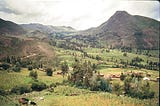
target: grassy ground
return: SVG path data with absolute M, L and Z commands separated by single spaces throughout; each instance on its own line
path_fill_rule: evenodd
M 30 99 L 34 101 L 39 105 L 37 106 L 92 106 L 158 106 L 159 87 L 159 83 L 157 82 L 151 82 L 150 80 L 150 84 L 152 91 L 153 89 L 156 93 L 156 97 L 152 99 L 142 100 L 137 99 L 128 97 L 126 96 L 122 97 L 112 94 L 105 92 L 92 92 L 86 89 L 81 89 L 69 86 L 61 85 L 57 86 L 54 90 L 54 92 L 49 92 L 47 89 L 40 92 L 34 92 L 36 91 L 26 94 L 28 95 L 9 95 L 6 97 L 0 96 L 0 106 L 13 106 L 18 103 L 17 98 L 21 97 L 25 97 Z M 159 72 L 157 71 L 143 69 L 121 68 L 110 68 L 116 63 L 112 62 L 108 62 L 105 60 L 110 59 L 116 59 L 119 61 L 121 59 L 130 61 L 133 57 L 139 56 L 145 60 L 145 61 L 150 60 L 154 61 L 158 61 L 158 58 L 152 57 L 148 57 L 144 55 L 139 55 L 131 53 L 127 53 L 127 57 L 124 57 L 122 52 L 115 50 L 108 52 L 104 52 L 103 53 L 101 49 L 94 48 L 90 49 L 91 48 L 86 48 L 84 51 L 94 56 L 98 55 L 102 57 L 103 59 L 107 64 L 108 65 L 104 64 L 99 65 L 98 70 L 96 70 L 105 75 L 112 74 L 121 74 L 121 72 L 129 72 L 127 71 L 138 72 L 140 71 L 143 72 L 145 76 L 147 72 L 151 75 L 150 79 L 155 79 L 159 76 Z M 12 72 L 8 73 L 6 72 L 0 71 L 0 88 L 6 89 L 10 89 L 18 84 L 27 84 L 31 82 L 32 80 L 33 79 L 28 76 L 30 72 L 26 69 L 22 69 L 20 73 Z M 93 63 L 98 63 L 99 61 L 87 57 L 83 58 L 81 52 L 70 50 L 66 50 L 59 48 L 55 48 L 53 49 L 57 52 L 55 54 L 59 57 L 60 61 L 67 61 L 70 67 L 72 66 L 75 57 L 82 61 L 88 60 L 92 62 Z M 55 71 L 52 76 L 46 76 L 46 73 L 42 71 L 37 70 L 38 74 L 38 80 L 45 82 L 48 86 L 52 83 L 62 83 L 66 78 L 67 77 L 63 78 L 61 75 L 57 75 Z M 112 79 L 111 83 L 118 83 L 123 84 L 123 82 L 118 79 Z M 45 100 L 40 100 L 41 97 L 45 98 L 43 99 Z M 56 71 L 60 71 L 59 69 Z M 41 49 L 45 50 L 44 48 Z
M 38 106 L 86 106 L 158 106 L 158 100 L 159 99 L 155 98 L 151 100 L 147 99 L 148 100 L 141 100 L 125 96 L 125 97 L 116 96 L 116 95 L 105 92 L 93 92 L 86 89 L 81 89 L 69 86 L 62 85 L 58 85 L 54 90 L 54 92 L 49 92 L 47 89 L 40 92 L 34 92 L 36 91 L 26 94 L 28 95 L 10 95 L 6 97 L 0 96 L 1 99 L 0 106 L 13 106 L 18 103 L 17 99 L 20 97 L 25 97 L 30 99 L 34 101 L 38 104 Z M 0 83 L 0 87 L 7 88 L 12 88 L 10 87 L 17 85 L 15 84 L 20 84 L 29 83 L 31 80 L 29 76 L 28 78 L 29 72 L 27 69 L 23 69 L 20 73 L 10 72 L 12 73 L 1 72 L 0 77 L 2 82 L 3 81 L 8 81 L 8 83 L 4 82 Z M 41 71 L 37 70 L 38 74 L 38 79 L 48 84 L 59 82 L 60 83 L 65 79 L 61 75 L 57 75 L 55 71 L 52 77 L 46 76 L 46 73 Z M 104 74 L 113 73 L 117 74 L 125 70 L 123 69 L 118 68 L 112 69 L 114 68 L 110 68 L 106 69 L 102 69 L 98 71 Z M 154 87 L 158 94 L 158 84 L 154 83 L 150 83 L 154 90 Z M 153 71 L 147 70 L 147 71 L 156 75 L 156 74 L 158 74 Z M 45 100 L 40 100 L 41 97 L 45 98 L 43 99 Z M 114 82 L 118 81 L 119 82 L 118 80 L 113 80 Z M 8 79 L 13 79 L 11 80 Z

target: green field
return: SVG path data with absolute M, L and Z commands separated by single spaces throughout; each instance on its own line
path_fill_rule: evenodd
M 62 75 L 57 75 L 57 72 L 61 71 L 60 64 L 59 65 L 58 67 L 52 67 L 56 69 L 56 72 L 53 72 L 53 76 L 48 76 L 47 77 L 46 72 L 38 70 L 39 69 L 32 69 L 38 72 L 38 80 L 47 84 L 48 86 L 53 83 L 60 83 L 54 88 L 54 92 L 51 92 L 46 89 L 42 91 L 36 92 L 38 91 L 33 91 L 30 93 L 20 95 L 11 94 L 6 96 L 0 96 L 0 106 L 13 106 L 18 103 L 17 99 L 21 97 L 25 97 L 30 99 L 34 101 L 39 105 L 37 106 L 76 106 L 74 105 L 81 106 L 158 106 L 159 94 L 159 82 L 150 81 L 149 83 L 151 88 L 155 93 L 155 97 L 152 99 L 145 99 L 143 100 L 126 96 L 117 96 L 114 91 L 111 93 L 99 91 L 91 91 L 88 89 L 81 89 L 69 84 L 63 84 L 63 83 L 67 78 L 65 75 L 64 79 Z M 116 50 L 111 50 L 110 52 L 106 52 L 102 51 L 104 49 L 92 48 L 84 48 L 84 51 L 91 55 L 95 56 L 98 55 L 103 59 L 101 60 L 97 60 L 92 58 L 86 57 L 84 57 L 82 52 L 73 50 L 66 50 L 62 48 L 53 47 L 60 62 L 66 61 L 68 64 L 70 68 L 71 68 L 74 62 L 75 58 L 79 59 L 82 62 L 87 61 L 91 61 L 91 63 L 99 64 L 97 66 L 97 71 L 104 75 L 104 79 L 105 78 L 109 75 L 119 75 L 123 72 L 124 73 L 131 72 L 142 72 L 144 77 L 148 74 L 152 75 L 149 78 L 155 81 L 158 76 L 159 78 L 159 71 L 145 69 L 141 69 L 133 67 L 125 67 L 127 68 L 120 67 L 116 68 L 112 67 L 119 63 L 121 61 L 119 60 L 130 61 L 134 58 L 138 56 L 142 58 L 144 62 L 145 65 L 147 60 L 151 60 L 156 62 L 160 61 L 155 57 L 149 57 L 145 55 L 140 55 L 132 53 L 127 53 L 127 56 L 123 56 L 123 52 Z M 21 85 L 26 84 L 30 85 L 33 81 L 33 79 L 29 76 L 29 72 L 27 68 L 23 68 L 20 72 L 10 72 L 0 71 L 0 88 L 2 89 L 9 90 L 17 85 Z M 114 78 L 110 80 L 112 84 L 119 83 L 121 86 L 125 83 L 118 78 Z M 39 99 L 43 96 L 44 100 Z M 58 61 L 56 60 L 52 60 L 53 62 Z M 117 60 L 117 63 L 115 63 L 115 60 Z M 68 71 L 71 72 L 72 70 Z
M 81 89 L 73 87 L 66 85 L 60 85 L 56 87 L 55 86 L 54 92 L 49 92 L 48 90 L 44 90 L 40 92 L 36 92 L 28 93 L 27 96 L 21 95 L 15 95 L 17 96 L 12 95 L 5 97 L 1 96 L 1 101 L 0 106 L 4 106 L 5 102 L 3 101 L 5 101 L 9 104 L 5 106 L 9 106 L 8 105 L 14 106 L 14 104 L 18 103 L 17 100 L 18 97 L 26 97 L 37 102 L 38 106 L 76 106 L 74 105 L 81 106 L 118 106 L 145 106 L 156 106 L 157 104 L 158 99 L 156 94 L 156 98 L 155 98 L 151 100 L 149 99 L 145 100 L 141 100 L 125 96 L 123 97 L 118 96 L 114 94 L 102 92 L 95 92 L 85 89 Z M 17 84 L 25 84 L 29 83 L 32 79 L 28 76 L 29 72 L 27 69 L 23 69 L 20 73 L 10 72 L 11 73 L 1 72 L 0 77 L 2 82 L 0 83 L 0 87 L 8 89 L 16 85 Z M 39 80 L 44 82 L 48 85 L 52 83 L 56 83 L 57 82 L 61 83 L 66 79 L 61 76 L 62 75 L 57 75 L 55 71 L 52 77 L 46 76 L 46 73 L 38 70 L 37 70 L 38 74 L 38 78 Z M 117 68 L 113 69 L 111 68 L 107 68 L 109 69 L 104 69 L 98 70 L 102 73 L 105 74 L 112 73 L 116 74 L 121 72 L 124 71 L 130 71 L 128 70 L 121 69 Z M 158 86 L 157 82 L 151 82 L 152 89 L 158 94 Z M 153 74 L 153 76 L 158 74 L 158 72 L 151 71 L 149 70 L 144 70 Z M 44 98 L 44 100 L 40 100 L 40 96 Z M 117 80 L 113 80 L 113 83 L 119 81 Z M 8 98 L 10 98 L 12 101 L 9 102 Z M 138 70 L 134 70 L 132 71 L 136 71 Z M 7 81 L 8 83 L 4 82 Z M 8 80 L 11 79 L 13 80 Z

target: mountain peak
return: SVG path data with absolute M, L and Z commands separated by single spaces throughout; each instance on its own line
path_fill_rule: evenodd
M 132 15 L 131 15 L 125 11 L 117 11 L 108 19 L 109 20 L 100 25 L 100 26 L 103 30 L 107 30 L 116 29 L 116 30 L 120 28 L 118 27 L 126 23 L 127 22 L 129 22 L 132 17 Z
M 125 11 L 116 11 L 114 15 L 112 16 L 120 17 L 125 16 L 123 17 L 130 16 L 130 14 Z
M 130 14 L 128 12 L 124 11 L 116 11 L 115 14 Z

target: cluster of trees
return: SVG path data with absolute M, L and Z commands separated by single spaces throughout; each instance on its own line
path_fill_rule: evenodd
M 147 60 L 146 64 L 143 59 L 137 56 L 138 57 L 133 58 L 129 63 L 129 61 L 125 61 L 121 60 L 120 63 L 121 64 L 125 65 L 123 66 L 125 67 L 129 66 L 127 65 L 137 67 L 141 69 L 142 68 L 148 69 L 151 70 L 159 70 L 160 64 L 160 62 L 156 62 L 150 61 Z M 124 52 L 123 56 L 127 56 L 126 52 L 125 54 Z
M 124 81 L 124 89 L 125 93 L 129 96 L 138 98 L 143 99 L 153 98 L 155 93 L 155 92 L 150 89 L 150 85 L 148 81 L 138 80 L 138 78 L 134 77 L 132 78 L 131 76 L 127 76 Z
M 122 94 L 123 90 L 126 96 L 127 94 L 128 96 L 137 98 L 142 99 L 154 98 L 155 92 L 151 90 L 150 85 L 150 83 L 146 80 L 142 80 L 143 76 L 137 74 L 135 75 L 136 74 L 127 75 L 122 73 L 120 77 L 120 78 L 124 83 L 124 85 L 120 85 L 119 83 L 115 83 L 113 89 L 116 93 L 118 95 Z
M 11 89 L 10 93 L 22 94 L 27 93 L 34 91 L 41 91 L 47 88 L 47 85 L 43 82 L 41 82 L 37 80 L 37 81 L 32 82 L 31 85 L 20 85 L 16 86 Z
M 5 57 L 0 60 L 1 64 L 0 65 L 0 69 L 5 70 L 9 70 L 7 69 L 12 70 L 16 72 L 18 72 L 22 69 L 20 68 L 28 68 L 28 70 L 31 70 L 35 68 L 42 68 L 43 66 L 43 64 L 41 63 L 33 62 L 32 60 L 28 59 L 23 59 L 19 57 L 13 56 L 9 56 Z
M 8 56 L 1 59 L 2 64 L 0 64 L 0 67 L 4 70 L 10 69 L 10 67 L 13 71 L 18 72 L 20 71 L 22 65 L 24 65 L 23 62 L 22 62 L 20 57 L 10 56 Z
M 96 71 L 96 69 L 95 64 L 91 64 L 91 62 L 87 61 L 89 62 L 85 61 L 86 62 L 82 63 L 79 61 L 77 59 L 73 65 L 73 71 L 70 76 L 68 76 L 69 83 L 70 82 L 74 85 L 78 87 L 89 88 L 90 90 L 97 91 L 106 91 L 111 92 L 112 90 L 111 86 L 108 80 L 107 82 L 104 78 L 100 77 Z

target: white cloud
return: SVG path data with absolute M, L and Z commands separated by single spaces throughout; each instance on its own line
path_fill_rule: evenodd
M 60 25 L 71 26 L 77 29 L 84 29 L 97 26 L 104 22 L 108 20 L 110 16 L 114 14 L 117 10 L 123 10 L 127 11 L 132 14 L 136 14 L 145 16 L 157 19 L 160 19 L 158 12 L 159 12 L 159 2 L 157 1 L 140 1 L 142 2 L 134 1 L 113 0 L 15 0 L 0 0 L 0 1 L 4 2 L 0 4 L 0 6 L 2 6 L 6 9 L 1 9 L 0 12 L 0 17 L 4 19 L 13 21 L 17 23 L 39 23 L 53 25 L 58 26 Z M 7 9 L 8 12 L 10 9 L 10 13 L 5 11 Z

